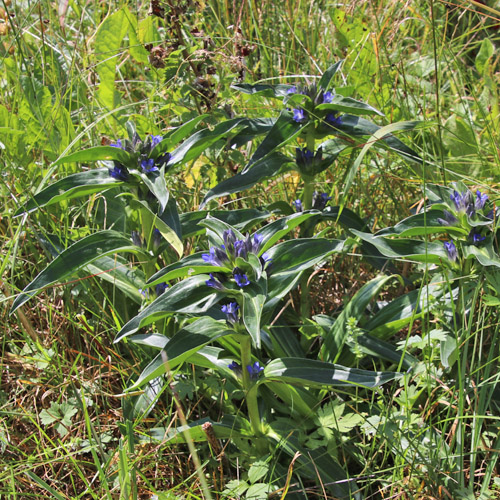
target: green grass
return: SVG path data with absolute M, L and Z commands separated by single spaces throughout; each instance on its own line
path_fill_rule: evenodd
M 357 174 L 345 204 L 369 218 L 375 230 L 403 219 L 422 198 L 420 187 L 425 182 L 443 183 L 458 179 L 487 191 L 492 199 L 498 198 L 500 174 L 497 75 L 499 59 L 488 43 L 498 46 L 500 14 L 471 3 L 415 2 L 353 2 L 342 7 L 329 1 L 240 2 L 209 0 L 188 6 L 177 26 L 147 15 L 149 2 L 94 3 L 70 2 L 63 18 L 49 2 L 2 2 L 8 14 L 8 33 L 0 38 L 1 89 L 0 98 L 1 183 L 0 256 L 2 311 L 0 413 L 0 496 L 7 499 L 58 498 L 207 498 L 196 476 L 197 467 L 185 445 L 166 446 L 137 440 L 152 427 L 181 425 L 170 387 L 164 385 L 154 409 L 124 429 L 124 390 L 140 373 L 151 355 L 148 348 L 111 343 L 117 331 L 129 317 L 126 305 L 120 304 L 111 285 L 91 276 L 76 278 L 64 286 L 52 286 L 11 317 L 7 315 L 11 300 L 51 260 L 40 240 L 50 234 L 65 242 L 92 233 L 110 213 L 121 223 L 113 199 L 101 195 L 40 210 L 38 215 L 12 218 L 20 204 L 41 188 L 79 169 L 77 165 L 50 166 L 62 154 L 123 137 L 125 120 L 133 117 L 141 133 L 155 133 L 207 111 L 207 124 L 221 121 L 231 109 L 237 116 L 262 116 L 262 108 L 228 88 L 235 77 L 244 74 L 247 82 L 296 83 L 301 75 L 317 75 L 335 60 L 345 58 L 342 75 L 352 92 L 387 114 L 379 123 L 421 119 L 430 125 L 411 134 L 411 144 L 427 161 L 414 169 L 390 155 L 371 155 Z M 498 313 L 482 301 L 479 289 L 470 291 L 476 307 L 459 334 L 460 353 L 453 382 L 445 379 L 439 360 L 440 345 L 427 338 L 427 345 L 413 351 L 422 362 L 406 387 L 385 389 L 353 401 L 351 411 L 364 415 L 365 423 L 351 434 L 359 444 L 357 459 L 366 465 L 356 473 L 368 498 L 500 498 L 498 472 Z M 328 263 L 315 275 L 318 312 L 333 313 L 375 274 L 354 255 Z M 209 153 L 168 182 L 183 212 L 198 206 L 206 190 L 243 161 L 235 152 Z M 189 367 L 178 374 L 177 389 L 188 421 L 205 416 L 220 417 L 212 379 Z M 290 202 L 299 196 L 295 180 L 288 174 L 219 203 L 224 208 L 264 206 L 276 201 Z M 225 464 L 207 444 L 197 449 L 214 497 L 220 499 L 227 482 L 248 471 Z M 351 163 L 341 159 L 322 179 L 322 189 L 340 198 L 343 179 Z M 129 23 L 124 13 L 113 25 L 111 19 L 127 5 L 133 24 L 139 22 L 138 39 L 126 34 L 114 40 L 117 28 Z M 389 340 L 393 343 L 434 330 L 431 316 Z M 162 45 L 168 52 L 163 69 L 153 67 L 144 44 Z M 325 496 L 308 485 L 290 484 L 289 492 L 305 488 L 311 498 Z M 187 171 L 193 172 L 193 184 L 186 184 Z M 338 453 L 347 453 L 350 447 L 343 443 Z M 280 449 L 269 460 L 277 463 Z M 397 296 L 396 287 L 385 293 Z

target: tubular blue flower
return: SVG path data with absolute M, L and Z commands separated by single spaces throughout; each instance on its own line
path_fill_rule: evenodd
M 143 171 L 143 172 L 147 173 L 154 172 L 159 170 L 157 166 L 155 166 L 155 164 L 154 159 L 151 158 L 147 159 L 141 160 L 140 164 Z
M 155 288 L 156 295 L 158 296 L 162 295 L 169 286 L 166 282 L 163 282 L 156 285 Z
M 264 238 L 263 236 L 257 233 L 254 233 L 251 243 L 251 247 L 250 251 L 256 255 L 259 251 L 262 245 Z
M 307 116 L 305 111 L 301 108 L 296 108 L 292 110 L 293 114 L 293 120 L 297 122 L 298 123 L 303 123 L 307 120 Z
M 286 93 L 290 95 L 290 94 L 294 94 L 297 93 L 297 87 L 294 85 L 292 86 L 288 89 L 287 89 Z
M 338 126 L 342 125 L 342 117 L 337 115 L 339 114 L 337 113 L 329 113 L 328 115 L 327 113 L 325 120 L 327 124 L 334 128 L 338 127 Z
M 481 194 L 480 190 L 477 190 L 476 192 L 475 209 L 478 210 L 483 209 L 485 205 L 489 198 L 487 194 Z
M 483 236 L 474 229 L 472 229 L 468 235 L 468 239 L 471 240 L 474 245 L 476 245 L 483 241 L 487 237 Z
M 298 199 L 293 202 L 294 209 L 295 207 L 296 212 L 301 212 L 303 211 L 303 207 L 302 203 L 300 199 Z
M 323 103 L 332 103 L 335 93 L 330 91 L 328 91 L 323 94 Z
M 467 216 L 472 217 L 475 213 L 475 205 L 472 194 L 471 192 L 467 190 L 462 193 L 458 193 L 455 189 L 450 197 L 454 204 L 458 212 L 466 213 Z
M 232 302 L 228 304 L 223 306 L 222 306 L 221 310 L 225 315 L 226 313 L 226 318 L 227 322 L 231 325 L 235 325 L 239 323 L 239 312 L 238 314 L 239 307 L 237 303 L 236 302 Z
M 245 241 L 246 240 L 238 240 L 234 242 L 234 254 L 237 259 L 239 257 L 245 260 L 247 259 L 248 251 L 248 247 Z
M 222 250 L 217 247 L 211 247 L 208 254 L 202 254 L 203 261 L 209 264 L 219 267 L 224 267 L 228 262 L 227 256 Z
M 221 291 L 225 290 L 225 289 L 221 282 L 216 279 L 212 273 L 210 273 L 210 279 L 205 282 L 207 286 L 211 287 L 217 290 Z
M 446 210 L 443 210 L 444 218 L 445 219 L 439 218 L 437 220 L 441 225 L 446 226 L 450 226 L 455 224 L 459 221 L 458 220 L 452 213 Z
M 327 193 L 321 193 L 321 194 L 316 191 L 313 194 L 312 208 L 321 211 L 325 208 L 328 202 L 328 201 L 332 199 L 333 198 L 329 197 Z
M 453 241 L 447 242 L 449 241 L 445 241 L 443 244 L 450 260 L 454 262 L 457 260 L 458 254 L 457 249 Z
M 240 372 L 241 372 L 241 367 L 237 362 L 233 361 L 228 365 L 228 368 L 237 373 Z
M 250 285 L 250 282 L 246 274 L 243 274 L 241 270 L 239 268 L 235 268 L 233 271 L 233 276 L 237 284 L 240 288 Z
M 121 139 L 117 139 L 116 143 L 111 143 L 110 146 L 113 147 L 121 149 L 125 149 L 125 145 L 123 143 Z
M 109 168 L 109 175 L 113 178 L 120 181 L 125 182 L 128 180 L 128 173 L 125 167 L 119 163 L 115 163 L 113 169 Z
M 261 364 L 257 361 L 252 365 L 247 365 L 247 369 L 249 373 L 251 378 L 254 379 L 258 378 L 259 374 L 265 369 L 259 365 Z
M 153 148 L 163 140 L 163 137 L 160 135 L 151 135 L 151 149 Z
M 139 247 L 141 247 L 143 246 L 143 242 L 139 232 L 134 230 L 135 231 L 131 231 L 131 237 L 133 244 Z
M 171 158 L 171 154 L 167 152 L 162 155 L 160 155 L 156 160 L 156 164 L 158 168 L 162 167 L 163 165 L 167 165 Z

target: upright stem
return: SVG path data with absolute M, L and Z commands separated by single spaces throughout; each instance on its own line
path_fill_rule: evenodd
M 240 342 L 241 350 L 242 379 L 245 396 L 251 427 L 257 437 L 258 437 L 263 435 L 260 416 L 258 407 L 257 392 L 256 390 L 251 390 L 255 384 L 251 379 L 247 366 L 251 366 L 251 340 L 250 336 L 244 336 Z
M 311 305 L 310 296 L 308 292 L 308 280 L 310 275 L 308 272 L 304 272 L 300 282 L 301 293 L 300 308 L 301 318 L 304 320 L 310 318 L 311 312 Z M 310 210 L 312 207 L 314 188 L 314 177 L 304 177 L 303 178 L 304 183 L 303 196 L 303 202 L 304 210 Z M 305 221 L 301 229 L 301 237 L 306 238 L 311 237 L 313 232 L 314 225 L 313 221 Z M 314 153 L 315 151 L 315 144 L 314 129 L 313 129 L 307 133 L 306 140 L 307 149 Z M 305 337 L 303 342 L 301 342 L 303 347 L 306 348 Z

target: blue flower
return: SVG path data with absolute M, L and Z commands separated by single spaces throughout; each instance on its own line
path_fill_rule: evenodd
M 328 125 L 335 128 L 341 125 L 342 125 L 342 120 L 341 116 L 338 116 L 338 113 L 329 113 L 328 115 L 327 113 L 325 120 Z
M 233 361 L 228 365 L 228 368 L 237 373 L 241 372 L 241 367 L 237 362 Z
M 459 221 L 458 220 L 452 213 L 446 210 L 443 210 L 444 218 L 445 219 L 439 218 L 437 220 L 438 223 L 444 226 L 450 226 L 455 224 Z
M 293 204 L 294 207 L 297 212 L 301 212 L 303 211 L 303 207 L 302 203 L 300 199 L 298 199 L 294 201 Z
M 163 137 L 160 135 L 151 135 L 151 149 L 153 148 L 163 140 Z
M 457 249 L 453 241 L 447 242 L 449 241 L 445 241 L 443 244 L 450 260 L 454 262 L 456 261 L 458 256 Z
M 288 89 L 287 89 L 286 93 L 289 94 L 293 94 L 297 93 L 297 87 L 294 85 L 292 86 Z
M 477 233 L 475 229 L 472 229 L 468 235 L 468 239 L 471 240 L 474 245 L 476 245 L 483 241 L 486 237 L 481 235 L 480 233 Z
M 328 202 L 328 201 L 332 199 L 333 198 L 329 197 L 327 193 L 321 193 L 321 194 L 316 191 L 313 194 L 312 208 L 321 211 L 325 208 Z
M 121 149 L 125 149 L 125 145 L 123 143 L 121 139 L 117 139 L 116 143 L 111 143 L 110 146 L 113 147 Z
M 486 194 L 481 194 L 480 190 L 477 190 L 476 193 L 475 208 L 478 210 L 483 209 L 485 205 L 489 198 Z
M 235 268 L 233 271 L 233 276 L 237 284 L 240 288 L 242 288 L 249 285 L 251 283 L 250 282 L 246 274 L 243 274 L 239 268 Z
M 219 267 L 224 267 L 228 262 L 226 253 L 222 250 L 216 247 L 211 247 L 208 254 L 202 254 L 203 261 L 211 265 Z
M 167 152 L 162 155 L 161 155 L 156 159 L 156 163 L 157 167 L 162 167 L 163 165 L 167 165 L 171 158 L 171 154 Z
M 458 193 L 455 189 L 450 197 L 454 204 L 458 212 L 466 213 L 467 216 L 472 217 L 475 213 L 475 204 L 473 198 L 472 193 L 468 190 L 462 193 Z
M 296 162 L 299 167 L 307 168 L 307 167 L 311 166 L 313 162 L 315 157 L 314 152 L 313 152 L 306 148 L 296 148 Z
M 259 365 L 261 364 L 257 361 L 252 365 L 247 365 L 247 369 L 249 373 L 251 378 L 254 379 L 258 378 L 259 374 L 265 369 Z
M 169 286 L 166 282 L 163 282 L 156 285 L 155 288 L 156 295 L 158 296 L 162 295 Z
M 210 279 L 205 282 L 207 286 L 211 287 L 217 290 L 221 291 L 225 290 L 225 289 L 221 282 L 216 279 L 212 273 L 210 273 Z
M 328 91 L 323 94 L 323 103 L 332 103 L 335 93 L 330 91 Z
M 307 121 L 307 116 L 305 111 L 301 108 L 296 108 L 292 110 L 293 114 L 293 120 L 297 122 L 298 123 L 302 123 L 306 121 Z
M 131 231 L 131 237 L 133 244 L 139 247 L 141 247 L 143 246 L 143 242 L 139 232 L 134 230 L 135 231 Z
M 226 318 L 227 322 L 231 325 L 234 325 L 239 323 L 239 312 L 238 314 L 239 307 L 237 303 L 236 302 L 232 302 L 228 304 L 223 306 L 222 306 L 221 310 L 225 315 L 226 313 Z
M 142 169 L 145 173 L 154 172 L 159 170 L 157 166 L 155 166 L 155 162 L 154 159 L 150 158 L 148 159 L 141 160 L 140 164 Z
M 113 178 L 120 181 L 126 182 L 128 179 L 128 173 L 125 167 L 119 163 L 115 163 L 114 167 L 113 169 L 109 168 L 109 175 Z

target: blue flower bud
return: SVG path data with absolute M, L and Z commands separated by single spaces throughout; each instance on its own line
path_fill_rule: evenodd
M 445 241 L 443 244 L 450 260 L 454 262 L 457 260 L 458 254 L 457 249 L 453 241 L 447 242 L 449 241 Z

